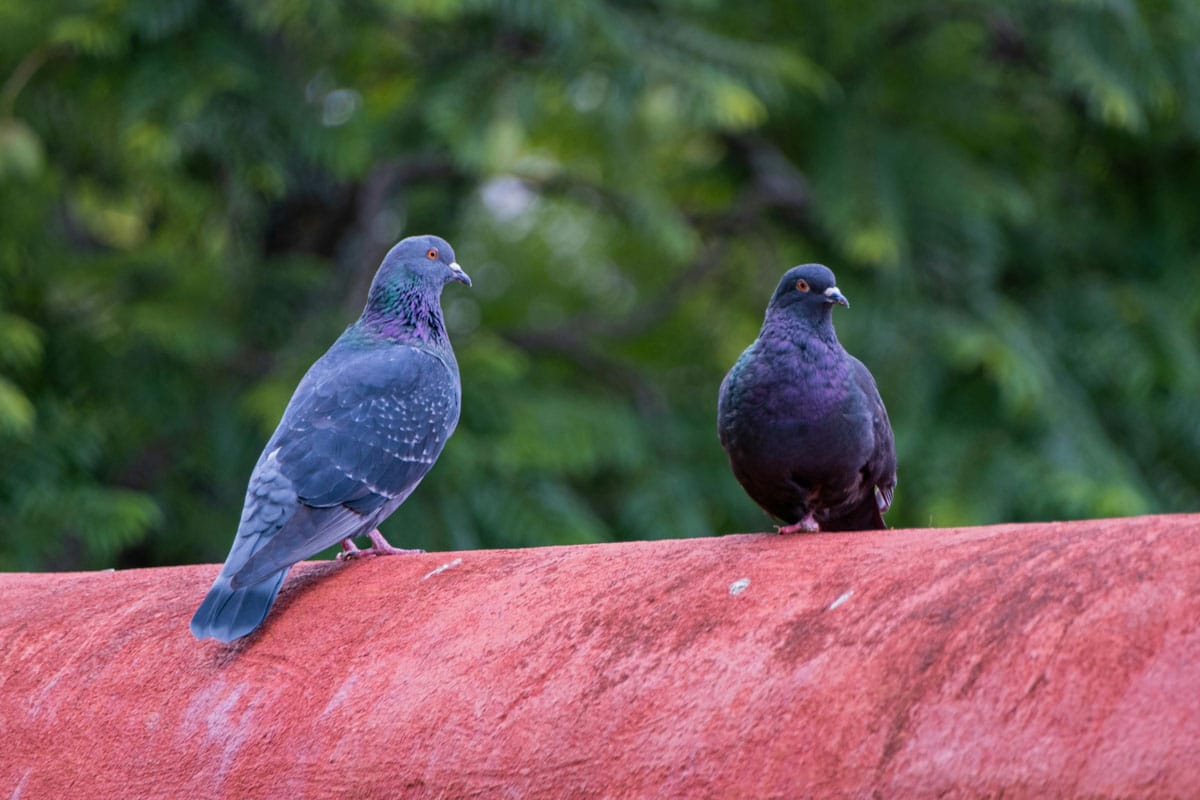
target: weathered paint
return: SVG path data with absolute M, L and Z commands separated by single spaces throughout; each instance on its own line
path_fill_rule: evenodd
M 573 547 L 420 555 L 298 565 L 262 630 L 231 646 L 193 640 L 186 623 L 218 568 L 203 566 L 121 572 L 0 575 L 0 798 L 103 797 L 701 797 L 1200 796 L 1200 515 L 979 528 L 781 536 L 770 534 Z

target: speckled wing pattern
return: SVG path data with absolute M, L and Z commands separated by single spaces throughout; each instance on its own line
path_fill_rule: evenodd
M 248 552 L 242 564 L 230 574 L 234 588 L 255 583 L 346 538 L 366 534 L 401 503 L 429 471 L 458 422 L 460 399 L 458 372 L 453 357 L 404 345 L 337 353 L 318 362 L 301 383 L 252 476 L 237 540 Z

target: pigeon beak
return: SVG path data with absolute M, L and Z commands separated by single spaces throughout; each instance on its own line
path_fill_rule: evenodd
M 826 289 L 824 292 L 827 302 L 839 304 L 845 307 L 849 308 L 849 303 L 847 299 L 835 285 Z
M 469 287 L 472 285 L 471 279 L 456 261 L 449 265 L 452 273 L 451 279 L 461 283 L 462 283 Z

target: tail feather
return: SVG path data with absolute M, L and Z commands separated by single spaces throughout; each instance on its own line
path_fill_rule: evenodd
M 829 532 L 848 531 L 882 530 L 887 528 L 875 492 L 873 491 L 868 494 L 864 494 L 855 505 L 838 517 L 820 520 L 821 530 Z
M 200 639 L 211 637 L 226 643 L 250 633 L 261 624 L 267 615 L 279 591 L 290 565 L 250 586 L 232 588 L 229 577 L 223 574 L 219 576 L 193 617 L 190 626 L 193 635 Z

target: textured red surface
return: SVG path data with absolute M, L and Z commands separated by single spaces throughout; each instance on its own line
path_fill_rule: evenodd
M 642 797 L 963 796 L 1048 797 L 1070 795 L 1200 797 L 1200 515 L 964 529 L 782 536 L 768 535 L 393 557 L 351 564 L 313 563 L 297 567 L 263 629 L 231 647 L 192 639 L 186 624 L 218 568 L 209 566 L 103 573 L 0 576 L 0 797 Z

